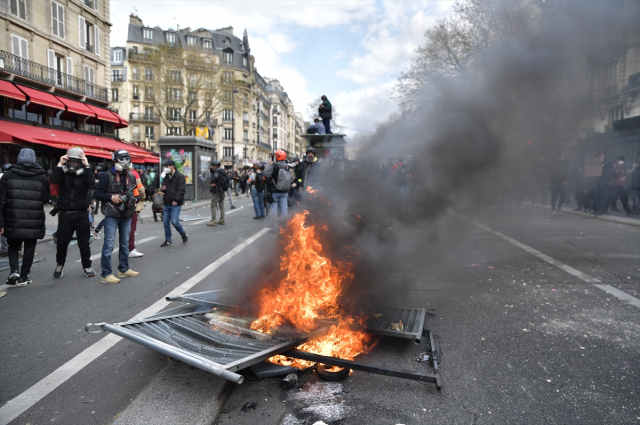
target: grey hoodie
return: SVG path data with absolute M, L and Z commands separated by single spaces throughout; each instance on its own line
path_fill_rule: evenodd
M 27 148 L 23 148 L 20 152 L 18 156 L 17 161 L 19 163 L 32 163 L 36 162 L 36 155 L 33 149 Z

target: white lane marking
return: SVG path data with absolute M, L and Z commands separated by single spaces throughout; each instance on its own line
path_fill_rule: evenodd
M 94 360 L 99 357 L 121 340 L 118 336 L 110 334 L 89 347 L 46 377 L 10 401 L 0 408 L 0 425 L 6 425 L 27 410 Z M 147 317 L 158 312 L 169 304 L 165 297 L 181 295 L 190 289 L 264 234 L 268 232 L 269 228 L 264 228 L 206 267 L 145 310 L 134 317 Z
M 498 237 L 549 263 L 574 276 L 585 282 L 591 283 L 595 286 L 621 300 L 629 302 L 636 307 L 640 308 L 640 299 L 627 294 L 622 291 L 607 284 L 602 284 L 600 280 L 579 271 L 532 248 L 517 241 L 516 240 L 473 220 L 454 212 L 453 214 L 459 217 L 471 222 L 486 231 L 493 234 Z
M 212 218 L 209 218 L 205 219 L 197 221 L 188 224 L 186 225 L 191 226 L 203 224 L 210 221 L 211 219 Z M 240 207 L 230 211 L 225 211 L 225 216 L 231 214 L 240 210 L 244 207 L 242 206 L 240 206 Z
M 149 237 L 136 241 L 136 245 L 140 245 L 152 240 L 156 239 L 159 237 L 157 236 L 151 236 L 153 237 Z M 101 258 L 101 251 L 100 253 L 92 255 L 90 258 L 91 260 L 95 260 L 99 258 Z M 119 251 L 119 247 L 114 247 L 113 252 L 112 250 L 112 255 L 118 253 Z M 82 260 L 76 260 L 76 262 L 80 262 Z

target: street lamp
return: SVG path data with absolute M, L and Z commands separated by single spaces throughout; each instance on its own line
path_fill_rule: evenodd
M 234 88 L 233 84 L 232 87 L 232 93 L 231 91 L 232 97 L 232 143 L 232 170 L 235 171 L 235 143 L 234 145 L 235 139 L 235 108 L 234 95 L 235 93 L 239 93 L 239 90 Z

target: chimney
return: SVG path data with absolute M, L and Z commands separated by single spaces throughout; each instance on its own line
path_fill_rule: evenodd
M 137 15 L 131 14 L 130 17 L 130 23 L 133 24 L 141 26 L 145 26 L 143 24 L 143 22 Z

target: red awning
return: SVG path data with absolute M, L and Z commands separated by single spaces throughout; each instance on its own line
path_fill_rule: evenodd
M 9 121 L 0 121 L 0 141 L 5 142 L 30 143 L 47 145 L 56 148 L 66 150 L 73 147 L 78 147 L 84 150 L 86 155 L 110 159 L 113 151 L 120 149 L 124 149 L 129 151 L 132 157 L 132 161 L 136 163 L 144 163 L 152 154 L 132 146 L 107 137 L 72 132 L 56 129 L 41 127 Z
M 54 95 L 19 85 L 15 86 L 30 98 L 31 103 L 50 107 L 61 110 L 65 110 L 65 105 L 60 102 Z
M 115 112 L 113 111 L 108 111 L 112 114 L 119 120 L 119 124 L 114 125 L 115 128 L 118 129 L 125 128 L 129 126 L 129 122 L 125 120 L 125 119 Z
M 86 106 L 94 112 L 99 120 L 112 122 L 118 124 L 119 124 L 120 120 L 116 117 L 108 110 L 87 104 Z
M 7 81 L 0 80 L 0 96 L 2 96 L 22 101 L 26 101 L 26 96 L 11 83 Z
M 89 108 L 86 104 L 73 100 L 66 98 L 55 96 L 66 106 L 66 110 L 69 112 L 85 116 L 91 117 L 95 117 L 96 113 Z

